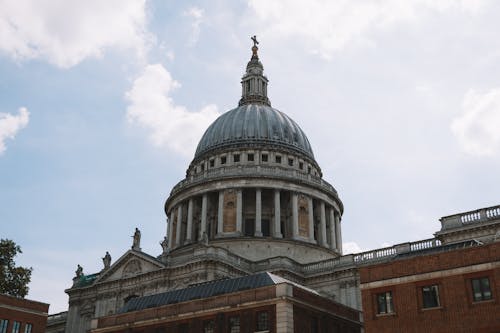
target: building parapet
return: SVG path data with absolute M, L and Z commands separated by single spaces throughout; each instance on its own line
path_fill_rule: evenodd
M 202 173 L 190 176 L 176 184 L 171 191 L 171 196 L 188 186 L 200 184 L 211 180 L 229 178 L 240 177 L 279 178 L 307 184 L 324 190 L 333 193 L 337 196 L 337 192 L 333 186 L 320 177 L 304 173 L 297 170 L 292 170 L 276 166 L 246 165 L 238 165 L 232 166 L 222 167 L 206 170 Z
M 489 207 L 475 210 L 452 215 L 443 217 L 440 220 L 442 226 L 441 231 L 458 228 L 468 225 L 500 219 L 500 205 Z

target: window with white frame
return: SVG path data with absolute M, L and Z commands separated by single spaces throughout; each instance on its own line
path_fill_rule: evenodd
M 377 297 L 377 313 L 380 314 L 387 314 L 394 313 L 393 299 L 391 291 L 381 293 L 377 294 L 376 299 Z
M 473 299 L 475 302 L 488 300 L 492 299 L 492 295 L 489 278 L 487 277 L 480 277 L 482 278 L 477 278 L 471 279 L 472 287 Z
M 425 308 L 432 308 L 439 307 L 440 305 L 439 293 L 439 289 L 438 285 L 429 285 L 427 286 L 423 286 L 422 289 L 422 307 Z

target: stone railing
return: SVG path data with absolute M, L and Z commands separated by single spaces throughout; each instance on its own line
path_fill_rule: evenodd
M 57 322 L 65 322 L 67 318 L 68 312 L 66 311 L 58 313 L 48 315 L 47 319 L 47 323 L 49 324 L 53 324 Z
M 358 264 L 378 261 L 391 258 L 399 254 L 408 253 L 434 248 L 440 246 L 441 242 L 435 238 L 430 239 L 422 240 L 416 242 L 404 243 L 393 246 L 360 253 L 353 255 L 353 260 L 355 264 Z
M 470 224 L 485 222 L 493 220 L 500 219 L 500 205 L 491 207 L 483 208 L 476 210 L 453 215 L 444 217 L 440 219 L 442 226 L 442 230 L 457 228 Z
M 195 251 L 188 251 L 184 254 L 172 259 L 168 264 L 171 266 L 182 266 L 187 264 L 191 260 L 214 260 L 221 261 L 250 273 L 265 271 L 280 270 L 284 269 L 303 274 L 306 276 L 335 270 L 339 268 L 352 267 L 381 261 L 388 260 L 399 254 L 404 254 L 434 248 L 441 246 L 441 242 L 435 238 L 408 243 L 404 243 L 393 246 L 355 254 L 350 254 L 335 258 L 307 264 L 301 264 L 287 257 L 276 257 L 258 261 L 252 261 L 236 255 L 223 248 L 215 247 L 200 247 L 193 250 Z
M 280 178 L 290 180 L 296 182 L 300 182 L 317 187 L 327 191 L 335 193 L 337 196 L 337 192 L 333 186 L 319 177 L 304 173 L 298 170 L 289 169 L 277 166 L 245 165 L 239 165 L 235 166 L 232 166 L 210 169 L 196 175 L 190 176 L 176 184 L 171 191 L 171 196 L 187 186 L 199 184 L 210 180 L 227 178 L 240 177 Z

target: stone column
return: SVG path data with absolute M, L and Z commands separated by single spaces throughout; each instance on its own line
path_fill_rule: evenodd
M 297 239 L 299 236 L 298 214 L 298 194 L 296 193 L 292 193 L 292 228 L 293 236 L 292 234 L 293 239 Z
M 172 211 L 169 216 L 167 218 L 167 225 L 168 245 L 169 249 L 172 249 L 173 241 L 173 229 L 172 224 L 173 222 Z
M 313 206 L 313 201 L 312 197 L 308 197 L 307 202 L 308 200 L 308 212 L 309 232 L 309 240 L 314 243 L 315 242 L 314 235 L 314 225 Z
M 339 213 L 336 213 L 335 216 L 335 223 L 337 247 L 337 248 L 341 255 L 342 253 L 342 243 L 341 230 L 340 217 Z
M 273 236 L 277 238 L 281 238 L 283 237 L 281 229 L 281 217 L 280 196 L 280 190 L 275 189 L 274 194 L 274 224 L 275 222 L 274 229 L 274 234 Z
M 242 233 L 242 217 L 243 208 L 242 206 L 243 202 L 242 195 L 242 189 L 238 189 L 237 192 L 236 212 L 236 232 L 240 234 Z
M 176 240 L 176 245 L 178 248 L 181 244 L 181 239 L 182 221 L 182 204 L 180 204 L 178 205 L 177 214 L 177 221 Z
M 321 241 L 321 245 L 325 247 L 328 247 L 327 237 L 326 230 L 326 218 L 325 205 L 324 201 L 321 201 L 320 204 L 320 227 Z
M 199 239 L 202 240 L 203 238 L 204 233 L 206 232 L 207 220 L 207 204 L 208 194 L 206 193 L 205 192 L 202 196 L 202 201 L 201 216 L 200 231 Z
M 220 190 L 222 191 L 219 191 L 218 204 L 218 217 L 217 230 L 217 234 L 218 236 L 222 236 L 223 234 L 223 220 L 224 200 L 224 190 Z
M 255 234 L 253 234 L 257 237 L 262 237 L 262 228 L 261 223 L 262 209 L 261 194 L 262 190 L 259 188 L 257 189 L 256 190 L 256 206 L 255 227 Z
M 336 250 L 337 246 L 336 235 L 336 229 L 335 222 L 334 211 L 333 207 L 330 207 L 329 210 L 329 215 L 330 235 L 330 249 L 335 250 Z
M 192 240 L 192 236 L 193 216 L 193 200 L 191 197 L 188 202 L 187 222 L 186 241 L 186 243 L 190 243 Z

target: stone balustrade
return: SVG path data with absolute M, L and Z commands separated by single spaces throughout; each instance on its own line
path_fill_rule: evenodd
M 461 227 L 465 225 L 476 223 L 486 222 L 492 220 L 500 219 L 500 205 L 496 206 L 483 208 L 476 210 L 448 216 L 444 217 L 440 219 L 442 226 L 442 230 L 452 229 Z
M 171 191 L 171 196 L 177 193 L 185 187 L 203 183 L 210 180 L 227 178 L 240 177 L 278 178 L 282 179 L 291 180 L 295 182 L 299 182 L 319 188 L 337 195 L 337 192 L 333 186 L 318 176 L 304 173 L 297 170 L 292 170 L 277 166 L 245 165 L 235 165 L 233 166 L 229 166 L 206 170 L 204 172 L 190 176 L 176 184 Z
M 221 261 L 249 273 L 264 271 L 280 270 L 285 269 L 308 276 L 344 268 L 351 266 L 351 267 L 388 260 L 399 254 L 405 254 L 440 247 L 441 243 L 438 239 L 434 238 L 408 243 L 400 244 L 393 246 L 355 254 L 351 254 L 335 258 L 307 264 L 301 264 L 287 257 L 278 257 L 257 261 L 248 260 L 233 254 L 224 248 L 212 247 L 201 247 L 196 249 L 194 255 L 190 252 L 186 252 L 185 256 L 179 256 L 171 259 L 168 264 L 171 266 L 181 266 L 186 265 L 189 258 L 197 260 L 205 259 L 211 259 Z

